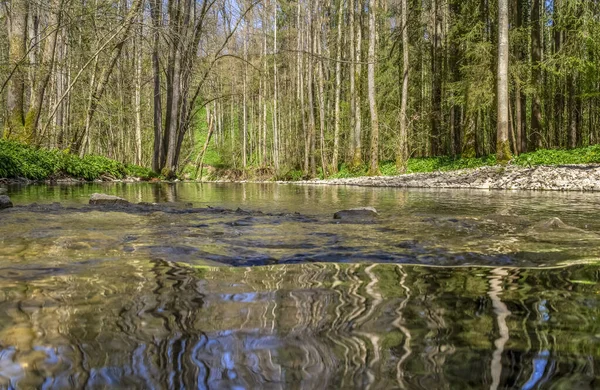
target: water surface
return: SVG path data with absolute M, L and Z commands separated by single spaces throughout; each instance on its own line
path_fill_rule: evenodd
M 283 389 L 356 388 L 386 389 L 575 388 L 600 388 L 600 291 L 598 194 L 489 191 L 411 191 L 391 189 L 278 185 L 179 185 L 160 184 L 9 187 L 16 209 L 0 211 L 0 336 L 0 386 L 20 388 L 279 388 Z M 175 202 L 166 207 L 105 210 L 85 206 L 91 192 L 114 193 L 135 202 Z M 336 209 L 374 205 L 381 215 L 374 223 L 338 223 L 330 218 Z

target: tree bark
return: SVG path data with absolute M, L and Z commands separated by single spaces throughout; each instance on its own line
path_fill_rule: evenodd
M 274 19 L 273 24 L 274 33 L 273 48 L 273 82 L 274 86 L 273 105 L 273 157 L 275 171 L 279 172 L 280 168 L 279 143 L 278 108 L 278 80 L 277 57 L 277 29 L 278 31 L 277 22 L 277 0 L 275 0 L 273 7 L 274 7 L 273 12 Z
M 319 57 L 317 78 L 318 82 L 318 94 L 320 138 L 320 147 L 321 167 L 323 176 L 327 177 L 327 165 L 325 155 L 325 134 L 326 118 L 324 77 L 323 50 L 322 46 L 324 41 L 323 37 L 320 36 L 324 30 L 324 19 L 321 12 L 319 14 L 318 29 L 315 33 L 315 41 L 316 51 Z
M 344 0 L 338 0 L 339 2 L 337 20 L 336 52 L 335 83 L 335 91 L 334 116 L 335 114 L 334 123 L 334 141 L 332 161 L 332 170 L 335 174 L 338 170 L 340 127 L 340 119 L 341 83 L 341 78 L 342 40 L 342 32 L 343 12 Z
M 541 147 L 542 143 L 542 124 L 541 101 L 539 95 L 539 88 L 542 84 L 542 76 L 540 67 L 542 54 L 541 35 L 540 6 L 540 0 L 532 0 L 531 19 L 532 28 L 531 29 L 531 37 L 532 79 L 534 86 L 534 91 L 532 100 L 531 131 L 531 149 Z
M 162 162 L 164 160 L 163 145 L 162 147 L 163 133 L 162 98 L 161 91 L 161 75 L 159 51 L 160 49 L 160 36 L 162 8 L 162 0 L 151 0 L 150 2 L 153 31 L 152 65 L 153 79 L 153 122 L 154 138 L 152 168 L 155 172 L 160 171 Z
M 401 0 L 402 11 L 401 22 L 402 33 L 403 57 L 402 82 L 402 90 L 400 116 L 400 130 L 397 155 L 396 160 L 396 165 L 399 173 L 405 173 L 407 169 L 408 153 L 408 129 L 409 123 L 407 114 L 409 83 L 409 72 L 410 68 L 409 57 L 408 15 L 408 0 Z
M 354 136 L 355 143 L 354 147 L 353 166 L 358 167 L 362 165 L 362 127 L 361 92 L 361 79 L 362 67 L 361 63 L 362 59 L 362 25 L 361 21 L 363 8 L 362 4 L 362 0 L 357 0 L 357 5 L 358 15 L 355 15 L 355 24 L 353 27 L 356 34 L 355 59 L 355 84 L 356 90 L 353 95 L 355 99 Z
M 509 53 L 509 33 L 508 0 L 498 0 L 498 67 L 497 77 L 498 83 L 497 89 L 498 107 L 496 154 L 497 161 L 501 163 L 506 163 L 512 158 L 511 153 L 509 137 L 510 126 L 509 117 L 509 91 L 508 87 Z
M 432 42 L 432 87 L 431 130 L 430 151 L 432 156 L 436 156 L 440 154 L 441 150 L 441 138 L 442 94 L 442 73 L 443 69 L 442 44 L 442 26 L 443 16 L 440 9 L 440 0 L 433 0 L 434 14 L 434 18 L 432 27 L 433 31 Z
M 376 43 L 377 38 L 376 27 L 376 0 L 369 0 L 369 38 L 368 61 L 368 93 L 371 122 L 371 148 L 370 169 L 369 171 L 371 175 L 379 175 L 379 124 L 376 97 L 375 73 L 376 61 Z
M 135 66 L 135 153 L 135 164 L 142 165 L 142 110 L 141 106 L 142 92 L 142 47 L 141 49 L 143 32 L 143 15 L 140 18 L 140 26 L 138 30 L 138 35 L 135 40 L 134 49 L 135 56 L 134 60 Z

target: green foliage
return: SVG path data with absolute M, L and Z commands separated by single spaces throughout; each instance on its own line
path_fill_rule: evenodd
M 129 176 L 139 177 L 143 179 L 148 179 L 157 176 L 151 170 L 133 165 L 126 166 L 120 162 L 101 156 L 89 155 L 82 158 L 64 151 L 55 150 L 39 149 L 12 141 L 0 140 L 0 177 L 13 178 L 22 177 L 33 180 L 45 180 L 67 176 L 91 181 L 106 176 L 119 179 Z
M 299 181 L 304 179 L 304 175 L 302 170 L 294 169 L 290 169 L 286 171 L 284 172 L 286 173 L 279 174 L 275 176 L 275 180 L 280 181 Z
M 575 164 L 585 164 L 600 163 L 600 145 L 596 145 L 588 147 L 569 150 L 540 150 L 533 152 L 523 154 L 513 159 L 513 164 L 521 166 L 550 165 Z
M 386 176 L 391 176 L 398 175 L 398 171 L 395 162 L 388 161 L 390 162 L 384 162 L 380 164 L 380 169 L 381 175 Z
M 407 173 L 416 173 L 442 171 L 448 171 L 472 168 L 476 168 L 484 166 L 495 165 L 496 161 L 494 156 L 490 156 L 478 158 L 456 158 L 444 156 L 442 157 L 425 158 L 415 159 L 410 159 L 408 162 L 408 168 Z
M 159 175 L 155 172 L 148 168 L 142 167 L 137 165 L 129 164 L 125 166 L 125 170 L 126 176 L 139 178 L 143 180 L 149 180 L 154 178 L 158 178 Z
M 330 179 L 338 179 L 365 176 L 367 175 L 368 168 L 365 164 L 354 167 L 344 164 L 343 163 L 337 173 L 333 174 L 328 177 Z

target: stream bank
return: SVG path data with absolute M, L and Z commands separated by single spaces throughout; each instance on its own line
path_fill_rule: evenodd
M 443 172 L 419 173 L 395 176 L 381 176 L 317 180 L 309 180 L 292 182 L 296 184 L 342 185 L 370 187 L 425 188 L 473 189 L 524 190 L 571 191 L 600 191 L 600 165 L 564 165 L 562 166 L 539 166 L 528 168 L 517 166 L 494 166 Z

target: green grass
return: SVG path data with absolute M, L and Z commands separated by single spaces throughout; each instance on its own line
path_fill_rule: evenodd
M 600 145 L 595 145 L 587 147 L 569 150 L 540 150 L 533 152 L 523 154 L 513 159 L 513 164 L 522 166 L 553 165 L 578 164 L 593 164 L 600 163 Z
M 106 176 L 121 179 L 128 176 L 148 179 L 158 176 L 149 169 L 133 165 L 126 165 L 102 156 L 88 155 L 83 158 L 63 151 L 36 148 L 12 141 L 0 140 L 0 178 L 26 178 L 32 180 L 44 180 L 65 177 L 69 177 L 91 181 Z
M 510 164 L 525 167 L 545 165 L 550 166 L 577 164 L 595 164 L 600 163 L 600 144 L 588 147 L 569 150 L 540 150 L 519 155 L 511 160 Z M 407 165 L 407 173 L 419 173 L 442 172 L 497 165 L 495 155 L 475 158 L 446 157 L 448 156 L 425 158 L 410 158 Z M 349 178 L 365 176 L 369 173 L 367 165 L 351 168 L 343 163 L 338 172 L 327 177 L 328 179 Z M 390 176 L 399 175 L 394 162 L 386 161 L 379 164 L 382 176 Z

